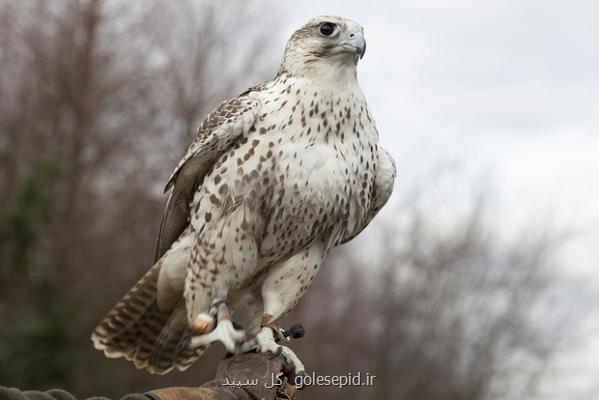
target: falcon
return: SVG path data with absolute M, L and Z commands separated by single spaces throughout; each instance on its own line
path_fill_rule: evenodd
M 213 343 L 220 341 L 231 354 L 249 351 L 281 353 L 294 368 L 296 374 L 304 373 L 304 365 L 289 347 L 279 345 L 277 341 L 289 337 L 278 327 L 278 321 L 291 311 L 307 290 L 331 249 L 352 239 L 364 229 L 387 201 L 392 191 L 396 171 L 393 159 L 378 143 L 378 132 L 357 79 L 357 65 L 367 49 L 362 27 L 356 22 L 336 16 L 322 16 L 310 20 L 292 34 L 287 44 L 279 71 L 274 79 L 251 88 L 235 98 L 224 101 L 201 122 L 197 135 L 169 179 L 165 190 L 170 192 L 159 233 L 154 264 L 97 326 L 92 336 L 93 345 L 110 357 L 124 357 L 149 372 L 163 374 L 175 368 L 185 370 Z M 243 321 L 243 328 L 232 321 Z

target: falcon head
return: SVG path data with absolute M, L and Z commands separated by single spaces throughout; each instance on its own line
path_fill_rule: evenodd
M 309 20 L 292 34 L 287 44 L 280 72 L 285 72 L 295 75 L 322 74 L 328 71 L 335 72 L 344 69 L 355 72 L 355 67 L 366 51 L 366 42 L 364 38 L 362 26 L 351 20 L 336 16 L 320 16 Z

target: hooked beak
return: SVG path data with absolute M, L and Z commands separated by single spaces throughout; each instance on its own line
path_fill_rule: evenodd
M 359 55 L 361 60 L 363 58 L 366 48 L 366 42 L 362 33 L 356 33 L 348 40 L 340 44 L 345 49 L 355 54 Z

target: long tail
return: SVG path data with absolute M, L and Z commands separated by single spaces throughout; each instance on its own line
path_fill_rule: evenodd
M 158 308 L 156 299 L 157 293 L 157 282 L 161 263 L 157 262 L 113 308 L 96 328 L 91 337 L 95 348 L 103 351 L 106 356 L 112 358 L 124 357 L 133 362 L 138 369 L 146 369 L 151 373 L 164 374 L 175 368 L 182 370 L 187 368 L 198 359 L 205 349 L 200 348 L 193 350 L 187 347 L 191 333 L 186 319 L 185 304 L 182 298 L 170 311 L 162 311 Z

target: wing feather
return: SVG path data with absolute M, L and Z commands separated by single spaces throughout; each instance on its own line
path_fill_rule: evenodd
M 242 136 L 248 132 L 257 117 L 260 103 L 249 91 L 239 97 L 224 101 L 201 122 L 196 137 L 168 180 L 165 188 L 165 192 L 171 189 L 161 224 L 155 254 L 155 260 L 159 259 L 171 246 L 188 224 L 189 206 L 197 187 L 202 184 L 203 179 L 221 155 L 226 151 Z
M 378 165 L 375 180 L 374 190 L 372 196 L 371 205 L 365 220 L 358 228 L 347 237 L 341 239 L 339 244 L 346 243 L 354 238 L 363 230 L 364 230 L 380 210 L 387 202 L 393 191 L 395 178 L 397 174 L 395 162 L 389 152 L 380 146 L 378 146 Z

